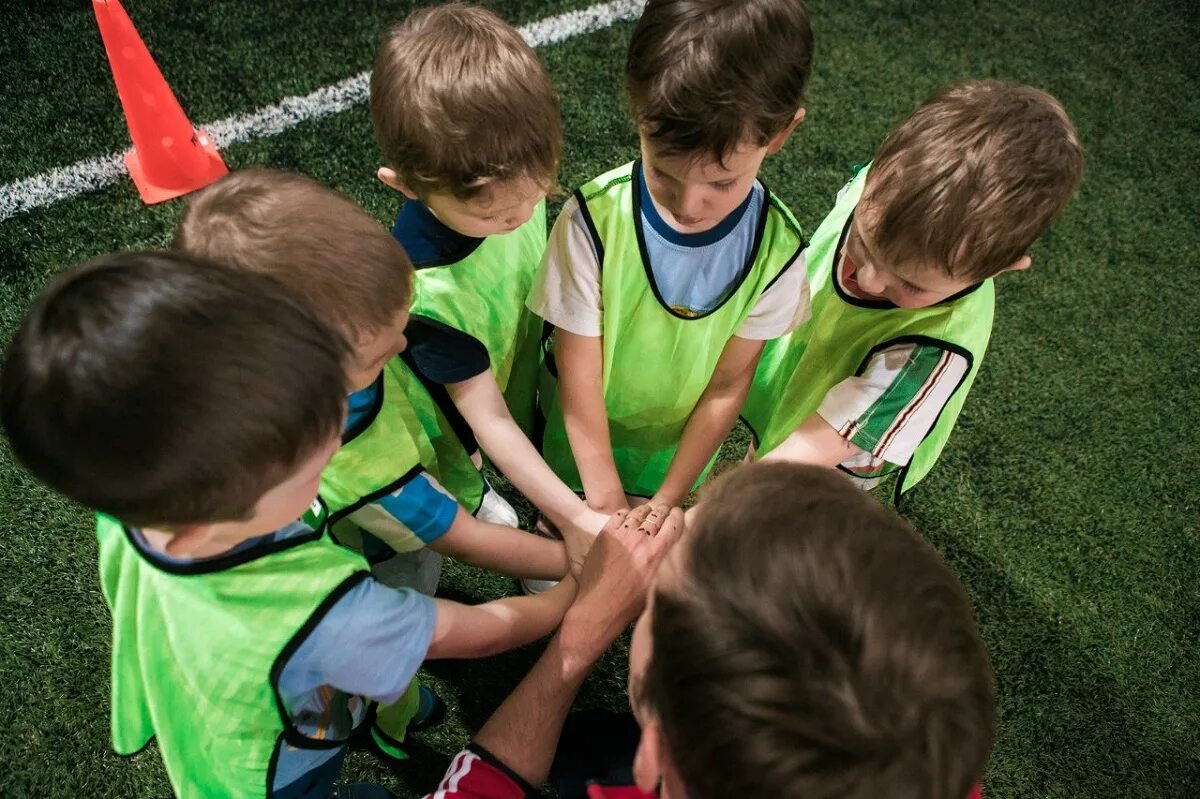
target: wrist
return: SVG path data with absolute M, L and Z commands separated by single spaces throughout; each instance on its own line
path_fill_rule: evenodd
M 599 628 L 590 614 L 574 605 L 565 614 L 557 638 L 563 655 L 564 671 L 569 676 L 586 675 L 619 633 L 613 634 Z

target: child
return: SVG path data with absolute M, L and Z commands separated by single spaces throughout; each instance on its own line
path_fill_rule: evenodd
M 991 333 L 995 275 L 1030 267 L 1029 247 L 1062 211 L 1081 181 L 1083 160 L 1075 128 L 1057 99 L 1030 87 L 996 80 L 953 85 L 933 95 L 887 137 L 872 164 L 861 170 L 839 195 L 838 203 L 814 235 L 807 254 L 814 313 L 806 326 L 767 346 L 743 414 L 758 439 L 758 457 L 836 466 L 870 486 L 897 470 L 896 497 L 920 481 L 932 467 L 947 440 L 979 368 Z
M 396 356 L 404 349 L 412 270 L 405 253 L 392 237 L 356 204 L 302 175 L 263 170 L 243 170 L 227 177 L 192 198 L 178 224 L 175 246 L 189 252 L 274 277 L 301 295 L 354 344 L 355 366 L 350 369 L 349 414 L 342 433 L 342 445 L 321 477 L 321 497 L 330 508 L 333 536 L 369 556 L 376 578 L 394 586 L 405 585 L 431 593 L 436 587 L 441 562 L 423 555 L 424 548 L 482 568 L 517 577 L 558 578 L 568 569 L 563 544 L 475 517 L 466 509 L 477 509 L 483 488 L 481 475 L 455 437 L 446 437 L 435 450 L 412 402 L 432 404 L 425 389 Z M 399 758 L 414 703 L 424 702 L 418 720 L 436 713 L 441 703 L 430 690 L 415 687 L 398 706 L 379 709 L 372 733 L 381 750 Z
M 801 104 L 811 65 L 812 33 L 801 0 L 650 0 L 632 36 L 626 67 L 626 87 L 641 143 L 641 158 L 585 184 L 565 206 L 555 225 L 529 307 L 553 326 L 557 386 L 548 389 L 543 453 L 549 465 L 595 509 L 611 513 L 640 496 L 677 506 L 710 468 L 716 450 L 736 420 L 765 341 L 790 331 L 807 310 L 801 230 L 783 204 L 755 178 L 765 157 L 779 150 L 805 114 Z
M 175 792 L 180 796 L 327 797 L 349 738 L 366 714 L 365 698 L 388 703 L 403 693 L 424 658 L 483 656 L 538 638 L 556 626 L 573 593 L 573 580 L 540 597 L 520 597 L 469 607 L 383 586 L 371 579 L 365 559 L 330 539 L 326 507 L 316 496 L 321 472 L 337 448 L 344 414 L 346 346 L 338 335 L 273 280 L 179 253 L 146 252 L 109 255 L 60 275 L 36 300 L 9 346 L 0 386 L 0 416 L 16 457 L 37 477 L 76 502 L 97 510 L 101 588 L 113 615 L 112 676 L 113 743 L 119 754 L 132 755 L 156 738 Z
M 559 106 L 550 78 L 534 52 L 514 29 L 490 11 L 468 5 L 452 4 L 419 10 L 389 32 L 378 53 L 370 85 L 371 117 L 385 165 L 378 170 L 379 180 L 406 196 L 392 233 L 412 257 L 417 270 L 407 361 L 438 401 L 438 409 L 418 408 L 436 442 L 443 437 L 459 438 L 470 452 L 481 448 L 510 481 L 574 542 L 578 533 L 596 534 L 606 520 L 588 508 L 550 471 L 526 436 L 532 421 L 542 323 L 523 307 L 546 242 L 544 196 L 554 184 L 563 141 Z

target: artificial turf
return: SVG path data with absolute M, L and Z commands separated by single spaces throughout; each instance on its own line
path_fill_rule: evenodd
M 864 162 L 889 128 L 932 90 L 954 79 L 997 76 L 1031 82 L 1058 95 L 1076 120 L 1088 157 L 1088 175 L 1075 203 L 1035 250 L 1033 271 L 1001 278 L 994 336 L 984 367 L 940 465 L 906 500 L 903 510 L 948 559 L 970 589 L 995 666 L 1000 706 L 999 738 L 985 784 L 989 797 L 1186 797 L 1200 793 L 1200 546 L 1196 542 L 1200 498 L 1189 467 L 1200 440 L 1188 418 L 1200 398 L 1195 338 L 1200 325 L 1200 297 L 1192 285 L 1200 239 L 1200 111 L 1197 6 L 1188 2 L 1097 3 L 1084 0 L 861 0 L 811 0 L 817 48 L 807 119 L 782 153 L 768 160 L 763 177 L 812 231 L 854 164 Z M 108 749 L 107 667 L 109 620 L 98 591 L 89 515 L 35 484 L 0 448 L 0 728 L 0 780 L 6 796 L 166 796 L 170 789 L 153 748 L 127 761 Z M 368 69 L 379 32 L 414 6 L 409 2 L 290 2 L 128 0 L 127 7 L 193 120 L 204 121 L 254 109 Z M 128 140 L 89 4 L 72 0 L 0 5 L 0 184 L 124 147 Z M 54 271 L 104 251 L 165 245 L 181 203 L 145 208 L 127 182 L 0 222 L 0 334 L 6 341 L 27 303 Z M 567 133 L 562 184 L 569 188 L 635 155 L 636 141 L 619 98 L 623 51 L 633 24 L 623 24 L 541 50 L 562 96 Z M 396 212 L 396 198 L 372 178 L 377 162 L 365 108 L 359 107 L 270 138 L 232 146 L 223 153 L 231 168 L 259 164 L 302 170 L 351 195 L 384 222 Z M 404 797 L 431 789 L 446 762 L 521 675 L 537 652 L 528 650 L 484 661 L 437 664 L 429 670 L 453 708 L 446 726 L 427 734 L 409 764 L 388 769 L 363 750 L 350 755 L 346 776 L 382 780 Z M 585 689 L 580 704 L 618 707 L 624 702 L 622 653 L 614 650 Z M 475 601 L 513 590 L 510 582 L 454 566 L 443 581 L 446 594 Z M 489 4 L 516 24 L 587 5 L 587 0 L 525 0 Z

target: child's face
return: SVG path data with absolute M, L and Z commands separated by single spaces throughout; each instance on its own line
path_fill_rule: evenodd
M 939 264 L 929 263 L 900 267 L 887 263 L 881 257 L 870 233 L 871 215 L 865 208 L 865 212 L 856 214 L 842 252 L 842 283 L 856 295 L 867 300 L 886 300 L 900 308 L 923 308 L 937 304 L 969 288 L 977 281 L 950 276 Z
M 406 309 L 396 314 L 391 325 L 373 333 L 359 337 L 354 353 L 355 364 L 350 368 L 348 378 L 351 392 L 358 391 L 368 387 L 374 382 L 387 362 L 406 349 L 407 340 L 404 334 L 409 318 L 410 312 Z
M 432 213 L 446 226 L 463 235 L 478 238 L 509 233 L 522 225 L 531 218 L 536 207 L 546 196 L 546 186 L 528 178 L 492 183 L 470 199 L 463 200 L 446 191 L 426 195 L 423 200 Z
M 709 155 L 669 155 L 661 153 L 655 143 L 643 134 L 641 138 L 641 151 L 647 188 L 659 212 L 672 227 L 683 233 L 700 233 L 715 227 L 741 204 L 751 191 L 762 163 L 770 151 L 768 146 L 742 145 L 721 162 Z

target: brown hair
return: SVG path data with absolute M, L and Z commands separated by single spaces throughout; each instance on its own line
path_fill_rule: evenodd
M 670 756 L 692 799 L 726 799 L 730 797 L 798 797 L 852 799 L 886 796 L 963 799 L 984 771 L 994 737 L 994 694 L 989 662 L 964 588 L 940 557 L 901 519 L 832 470 L 794 464 L 768 463 L 739 467 L 713 483 L 702 497 L 701 511 L 685 542 L 679 586 L 656 591 L 651 615 L 652 655 L 639 696 L 660 721 Z
M 887 262 L 901 269 L 910 264 L 931 263 L 942 265 L 948 274 L 978 281 L 996 275 L 1025 255 L 1036 239 L 1058 218 L 1082 180 L 1084 162 L 1078 135 L 1064 108 L 1052 95 L 1029 86 L 993 80 L 954 84 L 935 93 L 888 135 L 874 159 L 860 206 L 868 211 L 873 238 Z
M 173 246 L 184 251 L 275 277 L 312 304 L 330 322 L 351 338 L 372 333 L 393 323 L 395 316 L 409 305 L 413 268 L 405 252 L 386 229 L 348 198 L 300 174 L 261 169 L 246 169 L 231 174 L 191 198 L 177 225 Z
M 522 36 L 494 13 L 478 7 L 455 3 L 419 10 L 391 29 L 378 50 L 370 83 L 370 109 L 376 139 L 386 161 L 415 193 L 449 192 L 460 200 L 474 197 L 489 181 L 527 178 L 553 189 L 562 151 L 562 125 L 559 101 L 544 66 Z
M 633 35 L 626 60 L 626 87 L 633 116 L 640 129 L 669 155 L 706 153 L 721 161 L 747 140 L 762 147 L 791 123 L 802 102 L 811 70 L 813 37 L 805 5 L 799 0 L 649 0 Z
M 133 252 L 104 256 L 63 273 L 43 291 L 28 312 L 8 348 L 0 383 L 0 416 L 15 455 L 36 477 L 74 501 L 137 526 L 178 525 L 240 520 L 251 516 L 259 500 L 339 432 L 344 414 L 346 345 L 338 335 L 273 280 L 174 252 Z

